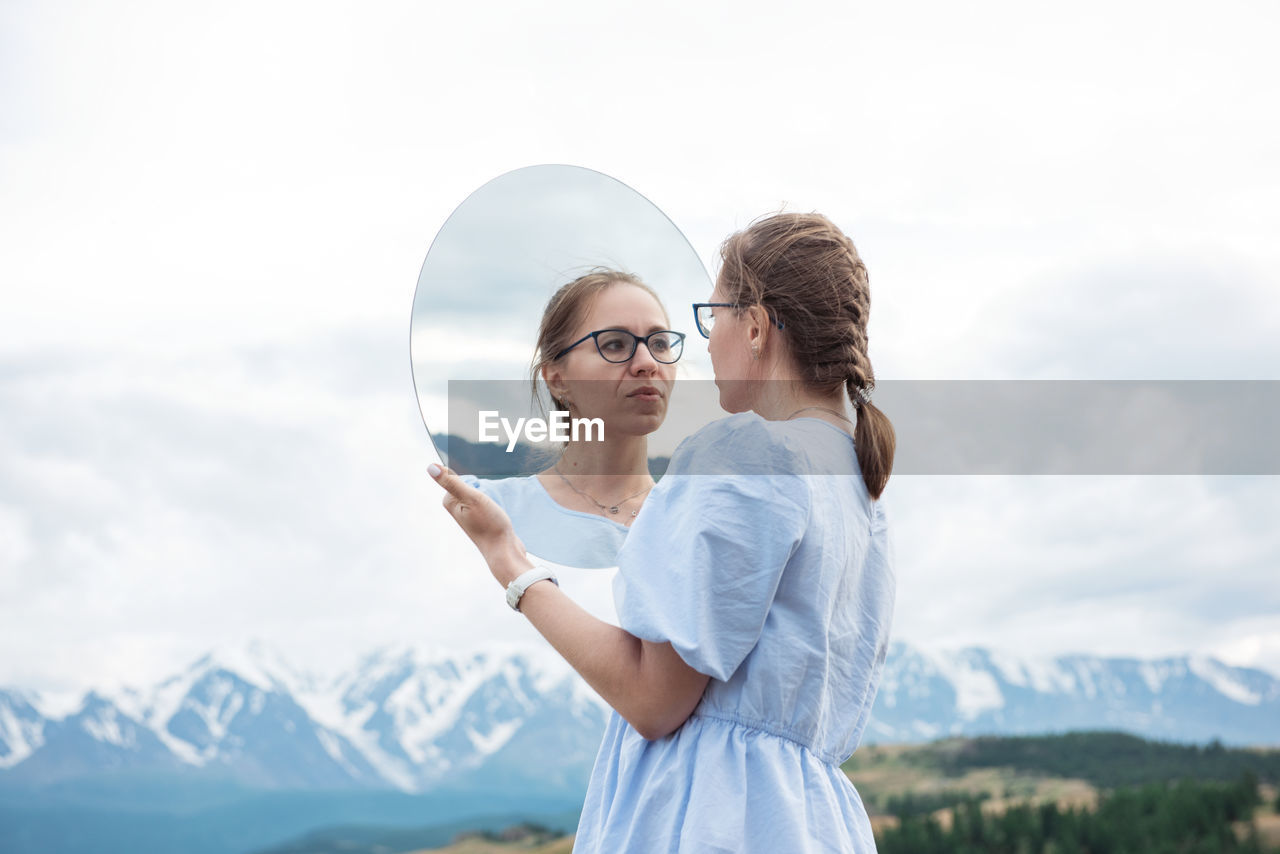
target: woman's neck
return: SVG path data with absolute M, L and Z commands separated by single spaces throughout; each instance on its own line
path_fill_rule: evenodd
M 749 408 L 767 420 L 785 420 L 795 415 L 803 414 L 824 418 L 832 413 L 847 413 L 847 399 L 842 388 L 827 394 L 813 392 L 800 378 L 798 374 L 788 363 L 773 363 L 760 372 L 763 378 L 754 383 L 754 394 Z
M 597 442 L 585 441 L 571 442 L 551 470 L 567 477 L 590 477 L 595 488 L 603 491 L 615 486 L 622 487 L 634 483 L 647 483 L 651 480 L 648 467 L 647 436 L 625 436 Z
M 847 409 L 845 396 L 838 395 L 796 395 L 762 402 L 750 408 L 767 420 L 784 420 L 805 415 L 812 417 L 821 417 L 825 415 L 836 415 L 846 419 L 850 418 Z

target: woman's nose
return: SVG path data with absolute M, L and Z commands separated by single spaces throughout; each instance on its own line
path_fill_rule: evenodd
M 645 370 L 651 373 L 657 370 L 658 362 L 653 357 L 648 347 L 647 343 L 638 341 L 635 352 L 630 362 L 630 367 L 633 373 L 639 373 Z

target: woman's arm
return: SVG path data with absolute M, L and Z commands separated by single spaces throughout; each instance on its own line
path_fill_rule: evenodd
M 663 738 L 683 724 L 701 698 L 710 677 L 689 667 L 670 644 L 644 641 L 587 613 L 553 583 L 535 583 L 524 592 L 519 610 L 581 676 L 612 707 L 646 739 Z M 438 475 L 432 475 L 446 490 L 445 507 L 481 551 L 495 578 L 504 587 L 532 566 L 505 513 L 491 499 L 461 481 L 452 471 L 445 470 Z
M 701 699 L 709 678 L 688 666 L 670 644 L 645 641 L 588 613 L 554 584 L 538 583 L 528 588 L 521 599 L 520 609 L 533 625 L 600 696 L 604 699 L 647 740 L 666 736 L 681 726 Z M 518 562 L 511 556 L 507 558 L 516 568 L 511 579 L 531 566 L 522 553 Z

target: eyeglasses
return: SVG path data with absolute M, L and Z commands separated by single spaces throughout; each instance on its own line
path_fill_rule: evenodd
M 715 302 L 717 303 L 694 303 L 693 308 L 696 327 L 701 335 L 705 338 L 709 338 L 710 332 L 714 325 L 715 319 L 712 309 L 717 307 L 737 309 L 743 307 L 739 304 Z M 783 323 L 776 319 L 771 311 L 766 308 L 772 321 L 780 330 L 785 328 Z
M 685 334 L 669 330 L 657 331 L 642 337 L 622 329 L 607 329 L 590 333 L 559 352 L 552 361 L 559 359 L 575 347 L 589 339 L 594 339 L 596 347 L 601 357 L 612 363 L 624 363 L 633 358 L 639 343 L 643 342 L 651 355 L 656 361 L 666 364 L 675 363 L 681 357 Z

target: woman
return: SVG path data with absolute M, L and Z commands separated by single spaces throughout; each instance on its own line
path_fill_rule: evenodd
M 721 405 L 734 414 L 695 433 L 678 448 L 661 483 L 650 494 L 620 553 L 615 590 L 621 629 L 596 622 L 532 568 L 501 514 L 447 472 L 431 471 L 448 491 L 444 505 L 478 545 L 498 581 L 515 589 L 518 608 L 614 709 L 593 771 L 574 849 L 585 852 L 764 852 L 873 851 L 874 841 L 865 809 L 839 765 L 856 748 L 873 702 L 887 648 L 895 585 L 881 495 L 891 470 L 895 439 L 888 419 L 868 402 L 874 379 L 865 344 L 869 299 L 866 271 L 850 240 L 825 218 L 816 214 L 771 216 L 730 237 L 722 247 L 723 265 L 710 301 L 695 308 L 700 330 L 708 339 Z M 854 425 L 844 414 L 845 393 L 857 412 Z M 859 477 L 830 476 L 831 471 L 856 471 Z
M 634 274 L 598 267 L 560 288 L 548 303 L 541 322 L 531 376 L 536 400 L 539 378 L 545 383 L 556 409 L 569 412 L 570 418 L 600 418 L 604 436 L 584 431 L 566 445 L 554 463 L 533 477 L 481 480 L 467 475 L 462 479 L 494 499 L 516 522 L 528 551 L 559 564 L 580 567 L 611 567 L 645 496 L 654 485 L 648 469 L 647 436 L 662 425 L 685 335 L 669 330 L 670 321 L 656 293 Z

